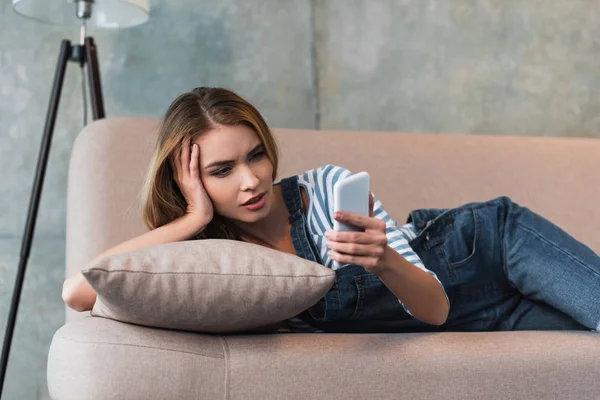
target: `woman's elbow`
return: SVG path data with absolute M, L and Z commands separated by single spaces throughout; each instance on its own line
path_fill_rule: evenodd
M 63 300 L 68 307 L 76 311 L 81 312 L 87 311 L 92 309 L 95 302 L 95 293 L 87 281 L 80 272 L 77 275 L 66 279 L 63 284 L 62 297 Z
M 436 312 L 432 322 L 433 325 L 440 326 L 446 323 L 448 317 L 449 311 L 449 306 L 448 302 L 444 299 L 443 304 L 442 306 L 438 308 L 437 312 Z
M 447 320 L 449 312 L 449 304 L 445 298 L 441 304 L 433 307 L 423 314 L 421 318 L 416 318 L 426 323 L 431 325 L 440 326 L 445 324 Z
M 78 301 L 76 294 L 73 289 L 69 284 L 69 280 L 68 279 L 63 283 L 62 298 L 63 300 L 68 307 L 76 311 L 80 312 L 85 311 Z
M 448 314 L 446 312 L 446 314 L 438 316 L 430 323 L 433 325 L 440 326 L 445 324 L 446 323 Z

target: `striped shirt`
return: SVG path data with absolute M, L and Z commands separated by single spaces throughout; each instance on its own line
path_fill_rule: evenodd
M 352 175 L 350 171 L 342 167 L 329 164 L 322 167 L 310 170 L 298 176 L 298 184 L 305 188 L 308 203 L 306 216 L 307 224 L 313 240 L 319 250 L 323 265 L 334 270 L 345 266 L 336 266 L 333 260 L 328 257 L 328 249 L 325 235 L 325 231 L 333 228 L 333 188 L 336 182 Z M 431 274 L 440 284 L 444 290 L 443 286 L 435 274 L 424 266 L 419 257 L 407 243 L 418 235 L 413 223 L 408 223 L 398 227 L 397 221 L 392 219 L 373 192 L 373 216 L 385 222 L 388 245 L 400 254 L 413 265 Z M 292 332 L 324 332 L 305 323 L 295 316 L 287 321 Z M 399 299 L 399 301 L 405 311 L 410 314 L 410 312 Z

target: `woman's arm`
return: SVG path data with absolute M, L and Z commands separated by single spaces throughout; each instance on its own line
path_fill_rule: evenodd
M 364 229 L 364 232 L 345 232 L 327 231 L 325 235 L 327 239 L 327 245 L 330 249 L 329 257 L 344 264 L 357 264 L 362 266 L 368 271 L 376 274 L 397 298 L 408 313 L 421 321 L 434 325 L 442 325 L 446 321 L 449 311 L 449 301 L 442 284 L 434 273 L 425 267 L 417 254 L 410 246 L 407 238 L 387 213 L 378 199 L 370 192 L 369 199 L 369 217 L 347 212 L 340 212 L 332 218 Z
M 124 242 L 99 254 L 86 265 L 88 266 L 100 258 L 110 255 L 123 253 L 141 248 L 172 242 L 183 241 L 204 230 L 207 224 L 199 221 L 194 215 L 188 214 L 175 220 L 165 225 Z M 96 300 L 96 293 L 80 271 L 74 275 L 66 279 L 63 285 L 62 298 L 69 307 L 80 312 L 91 310 Z
M 410 312 L 412 316 L 426 323 L 434 325 L 441 325 L 445 323 L 449 312 L 449 305 L 447 297 L 441 285 L 436 278 L 425 271 L 413 265 L 392 248 L 387 246 L 384 259 L 384 266 L 376 272 L 377 276 L 404 305 Z
M 94 291 L 80 270 L 77 274 L 67 278 L 63 284 L 62 297 L 67 306 L 76 311 L 81 312 L 91 310 L 96 300 L 96 292 Z

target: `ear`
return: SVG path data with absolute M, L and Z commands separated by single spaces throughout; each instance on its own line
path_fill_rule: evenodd
M 369 191 L 369 217 L 373 218 L 374 214 L 374 209 L 373 211 L 374 206 L 373 195 L 371 191 Z

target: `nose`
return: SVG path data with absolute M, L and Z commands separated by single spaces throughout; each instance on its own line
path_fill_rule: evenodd
M 256 175 L 248 165 L 242 167 L 241 178 L 241 191 L 252 191 L 256 189 L 260 181 Z

